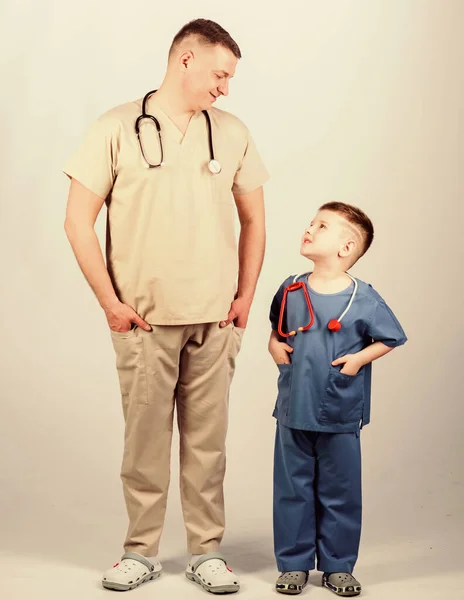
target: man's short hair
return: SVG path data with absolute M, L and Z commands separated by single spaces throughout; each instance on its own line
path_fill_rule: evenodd
M 239 47 L 227 31 L 214 21 L 205 19 L 196 19 L 183 26 L 174 38 L 169 51 L 170 55 L 180 42 L 190 35 L 196 35 L 204 43 L 208 45 L 220 45 L 230 50 L 236 58 L 240 59 L 242 55 Z

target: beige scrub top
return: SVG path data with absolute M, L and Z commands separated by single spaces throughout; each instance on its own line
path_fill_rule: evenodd
M 110 109 L 93 123 L 83 141 L 64 167 L 65 173 L 105 200 L 108 210 L 106 256 L 107 268 L 119 299 L 130 306 L 150 324 L 175 325 L 216 322 L 226 318 L 237 289 L 238 255 L 235 233 L 236 208 L 233 193 L 243 194 L 251 192 L 264 184 L 269 176 L 247 128 L 236 116 L 215 108 L 210 109 L 215 158 L 221 163 L 222 173 L 213 176 L 207 167 L 210 159 L 207 122 L 201 111 L 194 113 L 184 136 L 156 103 L 156 97 L 152 96 L 147 103 L 147 112 L 155 116 L 160 123 L 164 157 L 164 167 L 147 169 L 141 154 L 134 126 L 141 111 L 142 99 Z M 160 145 L 155 126 L 145 120 L 141 130 L 141 138 L 147 159 L 153 164 L 160 162 Z

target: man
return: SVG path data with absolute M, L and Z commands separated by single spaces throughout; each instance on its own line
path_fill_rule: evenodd
M 180 441 L 180 484 L 183 514 L 191 558 L 185 575 L 212 593 L 238 592 L 239 582 L 218 551 L 224 530 L 223 486 L 229 388 L 263 260 L 265 243 L 263 185 L 269 177 L 246 126 L 233 115 L 212 107 L 219 97 L 227 95 L 241 52 L 225 29 L 212 21 L 200 19 L 186 24 L 172 40 L 164 83 L 148 97 L 111 109 L 94 122 L 85 139 L 64 169 L 71 180 L 65 229 L 78 262 L 105 313 L 115 350 L 125 421 L 125 444 L 121 475 L 129 521 L 122 560 L 102 576 L 105 589 L 128 590 L 161 574 L 157 553 L 165 515 L 170 474 L 170 456 L 174 408 L 176 404 Z M 106 267 L 93 226 L 104 202 L 108 207 Z M 235 206 L 241 226 L 238 254 L 234 228 Z M 150 116 L 137 121 L 142 112 Z

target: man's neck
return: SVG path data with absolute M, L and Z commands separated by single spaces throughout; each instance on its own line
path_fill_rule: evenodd
M 185 103 L 184 96 L 181 92 L 178 87 L 171 84 L 166 79 L 156 93 L 155 96 L 156 105 L 160 107 L 162 111 L 166 114 L 183 135 L 185 135 L 192 117 L 195 113 L 195 110 L 187 107 Z
M 189 106 L 186 105 L 184 95 L 177 85 L 175 85 L 166 78 L 156 93 L 156 102 L 169 117 L 174 120 L 179 120 L 190 119 L 191 117 L 196 111 Z

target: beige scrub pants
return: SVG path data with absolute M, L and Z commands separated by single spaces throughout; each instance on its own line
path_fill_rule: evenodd
M 232 325 L 220 329 L 218 322 L 193 325 L 169 326 L 153 325 L 150 333 L 137 327 L 126 333 L 111 332 L 119 378 L 125 423 L 125 440 L 121 474 L 129 524 L 124 549 L 148 556 L 156 556 L 164 523 L 170 479 L 170 463 L 174 407 L 176 404 L 180 443 L 180 488 L 183 516 L 187 533 L 188 553 L 200 554 L 218 550 L 225 528 L 223 485 L 226 464 L 225 447 L 228 418 L 229 389 L 235 369 L 235 359 L 239 351 L 244 330 Z

